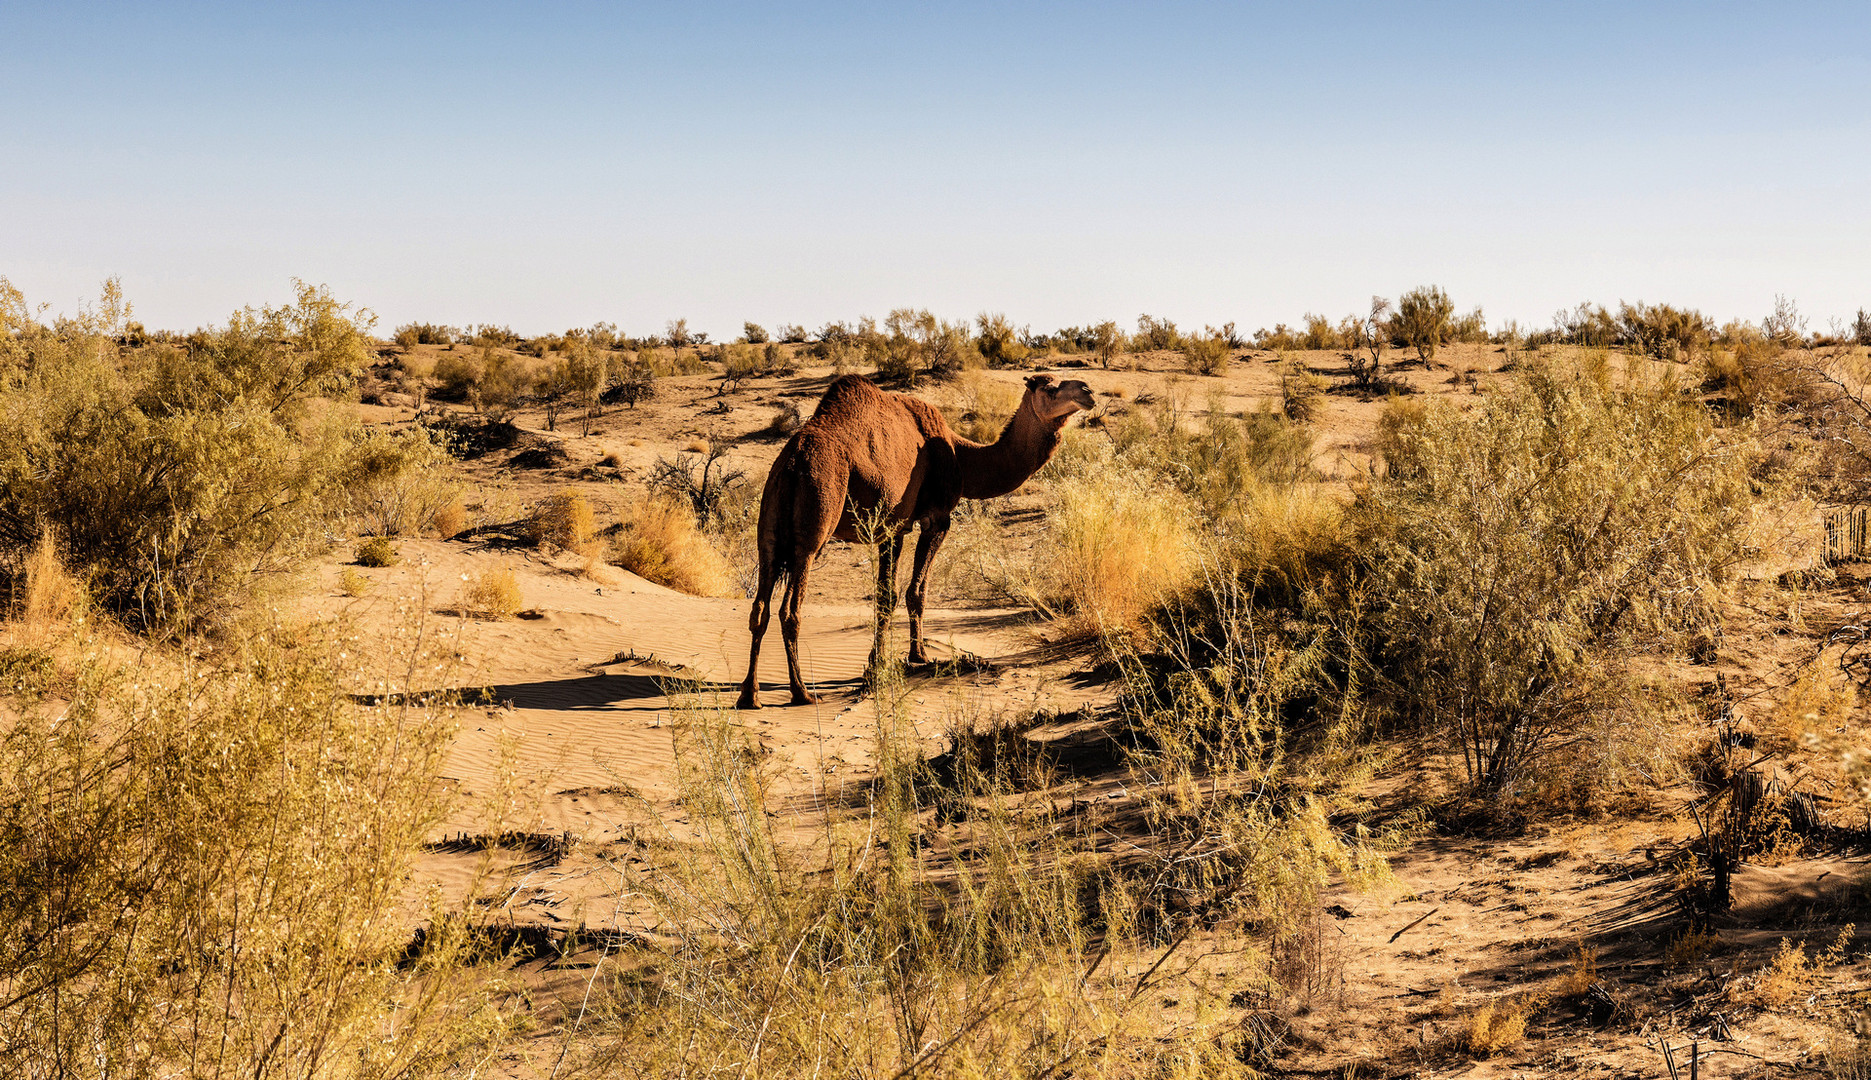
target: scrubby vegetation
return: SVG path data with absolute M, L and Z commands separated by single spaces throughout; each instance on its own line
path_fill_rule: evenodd
M 1018 367 L 1094 365 L 1100 409 L 1069 427 L 1050 465 L 1006 502 L 963 506 L 937 568 L 940 590 L 1021 608 L 1022 664 L 1067 663 L 1089 693 L 1062 716 L 1007 693 L 1011 673 L 957 650 L 916 673 L 884 666 L 845 702 L 875 727 L 857 779 L 830 781 L 843 759 L 803 763 L 669 662 L 652 689 L 673 701 L 674 791 L 607 788 L 632 825 L 580 856 L 635 904 L 599 949 L 580 944 L 588 911 L 558 908 L 553 947 L 581 953 L 578 1007 L 532 1016 L 561 1034 L 549 1071 L 658 1075 L 1268 1075 L 1305 1012 L 1344 1009 L 1351 992 L 1328 898 L 1390 888 L 1389 856 L 1436 830 L 1488 837 L 1608 818 L 1635 802 L 1698 831 L 1647 855 L 1675 923 L 1649 947 L 1666 971 L 1688 970 L 1725 947 L 1715 919 L 1748 861 L 1787 864 L 1852 832 L 1869 761 L 1858 744 L 1865 620 L 1807 610 L 1841 572 L 1788 537 L 1818 520 L 1809 500 L 1861 501 L 1871 481 L 1871 371 L 1862 324 L 1815 336 L 1790 301 L 1751 325 L 1664 304 L 1579 305 L 1546 328 L 1497 327 L 1429 285 L 1338 320 L 1317 313 L 1249 335 L 1149 316 L 1038 333 L 992 311 L 954 322 L 915 307 L 819 329 L 749 324 L 720 346 L 680 318 L 642 338 L 603 323 L 539 337 L 411 322 L 377 342 L 371 317 L 317 287 L 186 335 L 146 330 L 112 283 L 93 309 L 46 324 L 0 279 L 0 564 L 9 607 L 0 638 L 0 1059 L 10 1071 L 410 1076 L 477 1069 L 515 1025 L 490 927 L 522 901 L 412 895 L 406 875 L 453 805 L 436 782 L 456 730 L 455 650 L 416 624 L 396 679 L 351 631 L 280 615 L 293 576 L 322 559 L 323 594 L 441 619 L 509 641 L 552 617 L 553 595 L 615 593 L 619 568 L 692 597 L 737 597 L 749 590 L 760 461 L 800 425 L 802 395 L 849 368 L 936 401 L 962 436 L 992 442 L 1021 402 Z M 1572 1004 L 1623 1021 L 1637 1010 L 1582 942 L 1574 970 L 1444 1009 L 1416 1059 L 1515 1055 Z M 1720 986 L 1725 1017 L 1815 1000 L 1849 955 L 1842 939 L 1780 946 Z M 1729 681 L 1751 677 L 1722 645 L 1739 618 L 1772 618 L 1776 637 L 1811 639 L 1813 654 L 1741 712 Z M 1762 772 L 1756 755 L 1797 756 L 1832 780 L 1830 807 Z M 644 416 L 678 413 L 658 444 L 639 450 Z M 956 692 L 933 739 L 930 681 Z M 410 597 L 442 559 L 447 595 Z M 1371 420 L 1357 439 L 1333 424 L 1354 406 Z

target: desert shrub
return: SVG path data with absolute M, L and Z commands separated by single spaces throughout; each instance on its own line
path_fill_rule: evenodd
M 1531 995 L 1517 994 L 1504 996 L 1483 1003 L 1466 1017 L 1460 1035 L 1461 1047 L 1470 1054 L 1481 1057 L 1488 1057 L 1517 1046 L 1525 1037 L 1528 1018 L 1544 1003 Z
M 777 342 L 789 344 L 803 344 L 807 342 L 808 336 L 807 332 L 803 326 L 795 324 L 779 324 L 775 332 Z
M 700 525 L 708 527 L 727 498 L 746 483 L 746 473 L 726 462 L 726 444 L 703 442 L 696 452 L 678 455 L 674 459 L 659 457 L 646 484 L 651 491 L 688 506 Z
M 595 533 L 595 518 L 591 505 L 584 495 L 572 490 L 565 490 L 545 497 L 534 507 L 527 520 L 526 533 L 529 540 L 536 545 L 548 543 L 565 550 L 577 549 Z
M 679 349 L 697 343 L 695 336 L 689 329 L 686 318 L 671 319 L 666 323 L 664 339 L 672 349 Z
M 1434 359 L 1438 349 L 1449 338 L 1454 307 L 1446 293 L 1438 286 L 1423 286 L 1405 293 L 1399 298 L 1395 315 L 1390 321 L 1391 328 L 1402 345 L 1415 349 L 1419 357 L 1426 363 Z
M 1488 343 L 1490 337 L 1482 307 L 1478 306 L 1467 313 L 1452 316 L 1448 324 L 1447 340 L 1463 344 L 1475 345 Z
M 233 313 L 226 326 L 192 333 L 185 348 L 157 348 L 136 376 L 136 400 L 140 409 L 151 415 L 203 410 L 211 403 L 239 402 L 268 413 L 289 412 L 310 396 L 330 394 L 346 387 L 371 359 L 369 331 L 375 317 L 333 298 L 326 288 L 295 281 L 296 303 L 276 308 L 246 309 Z
M 513 348 L 521 344 L 524 339 L 509 327 L 489 324 L 481 324 L 471 328 L 464 336 L 467 342 L 481 348 Z
M 622 359 L 614 366 L 610 386 L 601 393 L 601 400 L 607 404 L 620 402 L 633 409 L 639 402 L 655 399 L 657 373 L 654 355 L 646 357 L 645 351 L 623 354 Z
M 467 587 L 461 591 L 459 605 L 464 612 L 480 617 L 498 619 L 511 618 L 523 609 L 523 596 L 517 577 L 509 567 L 500 567 L 485 570 L 470 577 L 465 575 Z
M 991 367 L 1008 367 L 1017 366 L 1027 358 L 1028 348 L 1019 341 L 1017 331 L 1005 314 L 982 312 L 976 318 L 978 355 Z
M 62 559 L 89 581 L 95 599 L 136 627 L 171 627 L 218 618 L 229 601 L 267 577 L 288 570 L 338 500 L 333 482 L 344 444 L 332 429 L 301 429 L 288 421 L 292 403 L 278 400 L 279 385 L 266 380 L 252 399 L 157 400 L 90 342 L 53 338 L 36 347 L 34 365 L 0 402 L 0 556 L 27 551 L 38 538 L 43 522 L 59 522 Z M 176 385 L 179 368 L 170 367 L 152 377 L 168 387 Z
M 1111 368 L 1117 356 L 1126 351 L 1129 346 L 1129 340 L 1114 321 L 1107 320 L 1096 325 L 1091 331 L 1090 347 L 1098 356 L 1102 366 L 1107 369 Z
M 722 366 L 722 392 L 736 390 L 747 380 L 762 374 L 765 367 L 762 351 L 750 345 L 731 344 L 722 346 L 717 350 L 716 359 Z
M 400 554 L 396 546 L 388 536 L 370 536 L 359 542 L 354 551 L 354 561 L 357 565 L 378 568 L 393 566 L 400 562 Z
M 956 404 L 950 411 L 949 421 L 957 433 L 975 442 L 992 443 L 997 439 L 1020 405 L 1023 396 L 1016 386 L 996 379 L 979 370 L 963 371 L 953 385 Z
M 743 339 L 745 343 L 755 345 L 769 344 L 770 338 L 766 329 L 760 325 L 750 321 L 743 324 Z
M 423 427 L 400 429 L 372 427 L 358 429 L 347 438 L 334 480 L 344 511 L 366 532 L 386 536 L 414 534 L 430 523 L 441 509 L 455 500 L 458 487 L 444 468 L 450 460 L 446 438 L 439 432 Z
M 397 345 L 406 348 L 418 345 L 452 345 L 461 336 L 461 332 L 448 326 L 426 323 L 409 323 L 398 327 L 395 331 L 393 339 Z
M 1620 328 L 1616 317 L 1602 305 L 1582 302 L 1570 312 L 1562 310 L 1555 314 L 1553 335 L 1557 341 L 1594 348 L 1605 348 L 1618 343 Z
M 1343 343 L 1335 326 L 1323 315 L 1308 313 L 1302 317 L 1305 327 L 1298 339 L 1298 348 L 1308 350 L 1324 350 L 1342 347 Z
M 1670 382 L 1614 381 L 1606 374 L 1563 374 L 1537 364 L 1512 387 L 1470 412 L 1434 405 L 1387 427 L 1382 449 L 1390 470 L 1359 502 L 1383 641 L 1379 653 L 1408 716 L 1446 726 L 1463 755 L 1469 782 L 1487 795 L 1511 795 L 1551 753 L 1580 754 L 1591 721 L 1644 707 L 1634 692 L 1628 661 L 1639 649 L 1669 645 L 1681 631 L 1711 619 L 1708 590 L 1740 554 L 1740 527 L 1748 500 L 1745 452 L 1717 441 L 1705 413 L 1682 399 Z
M 781 404 L 767 424 L 768 431 L 781 436 L 789 436 L 798 430 L 803 424 L 802 412 L 798 402 L 794 400 L 785 400 Z
M 42 528 L 38 539 L 19 561 L 18 571 L 9 580 L 11 599 L 7 613 L 30 635 L 61 626 L 82 612 L 86 597 L 84 588 L 64 564 L 55 532 L 48 526 Z
M 335 674 L 358 665 L 343 649 L 301 629 L 271 626 L 223 661 L 195 660 L 186 673 L 158 654 L 142 654 L 135 669 L 117 668 L 94 641 L 80 644 L 68 702 L 0 685 L 8 720 L 0 739 L 0 1072 L 10 1076 L 255 1075 L 353 1077 L 446 1075 L 485 1064 L 504 1024 L 493 1006 L 497 983 L 467 965 L 458 935 L 437 934 L 419 961 L 405 955 L 410 936 L 405 892 L 412 861 L 449 806 L 436 781 L 456 725 L 448 709 L 357 705 Z M 287 650 L 277 642 L 308 639 L 312 644 Z
M 1778 343 L 1758 333 L 1730 333 L 1727 345 L 1711 347 L 1703 354 L 1701 388 L 1726 400 L 1730 412 L 1737 417 L 1751 416 L 1763 408 L 1777 404 L 1784 400 L 1797 382 L 1797 370 Z
M 1208 376 L 1218 376 L 1225 375 L 1229 365 L 1230 351 L 1227 341 L 1221 334 L 1212 331 L 1201 335 L 1191 334 L 1184 339 L 1182 350 L 1186 370 L 1193 374 Z
M 1153 350 L 1157 351 L 1178 349 L 1182 343 L 1182 338 L 1174 322 L 1165 318 L 1158 318 L 1143 314 L 1138 317 L 1136 334 L 1133 338 L 1133 345 L 1139 351 Z
M 1142 628 L 1151 612 L 1189 583 L 1194 567 L 1197 517 L 1189 500 L 1149 469 L 1114 459 L 1106 447 L 1079 460 L 1072 469 L 1053 483 L 1049 530 L 1034 561 L 1030 599 L 1049 612 L 1067 632 L 1094 637 L 1126 636 Z
M 695 516 L 686 505 L 664 498 L 652 498 L 636 506 L 619 524 L 606 531 L 604 560 L 651 581 L 695 596 L 733 596 L 734 571 L 696 524 Z
M 469 402 L 479 412 L 496 421 L 507 420 L 537 388 L 540 374 L 549 369 L 535 368 L 532 363 L 513 355 L 484 349 L 478 357 L 480 372 L 479 380 L 470 391 Z
M 1620 303 L 1617 318 L 1620 342 L 1640 354 L 1661 360 L 1682 360 L 1707 348 L 1713 332 L 1712 321 L 1695 309 L 1678 309 L 1667 304 L 1647 305 L 1640 301 L 1634 305 Z
M 1253 342 L 1255 348 L 1279 352 L 1295 351 L 1301 347 L 1301 336 L 1283 323 L 1277 323 L 1272 329 L 1260 328 L 1254 333 Z
M 1323 406 L 1324 381 L 1316 375 L 1296 356 L 1281 364 L 1280 385 L 1283 416 L 1296 423 L 1310 423 L 1317 419 Z
M 346 595 L 353 598 L 360 597 L 368 593 L 371 584 L 368 578 L 348 566 L 341 569 L 339 582 L 340 590 Z
M 437 358 L 434 363 L 433 376 L 438 382 L 436 396 L 449 401 L 469 401 L 480 384 L 484 360 L 467 354 L 447 353 Z M 483 346 L 480 357 L 492 356 L 491 347 Z
M 1773 311 L 1761 320 L 1760 329 L 1764 335 L 1784 348 L 1796 348 L 1807 344 L 1807 320 L 1798 310 L 1796 303 L 1786 296 L 1776 294 Z

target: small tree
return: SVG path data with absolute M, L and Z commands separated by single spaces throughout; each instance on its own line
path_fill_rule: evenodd
M 1098 324 L 1091 330 L 1094 349 L 1103 367 L 1107 369 L 1111 368 L 1117 355 L 1125 350 L 1128 343 L 1126 337 L 1114 321 L 1108 320 Z
M 1432 361 L 1438 349 L 1449 336 L 1454 308 L 1447 294 L 1438 286 L 1423 286 L 1405 293 L 1399 300 L 1396 317 L 1392 322 L 1397 334 L 1407 346 L 1414 348 L 1425 364 Z
M 1005 314 L 981 312 L 976 319 L 978 349 L 989 365 L 997 367 L 1013 366 L 1026 358 L 1028 350 L 1018 339 L 1015 329 Z
M 767 330 L 760 325 L 750 321 L 744 323 L 743 336 L 745 343 L 754 345 L 767 344 L 770 339 Z
M 1392 311 L 1391 302 L 1385 298 L 1373 295 L 1368 314 L 1362 317 L 1351 316 L 1346 319 L 1343 328 L 1345 345 L 1353 351 L 1350 357 L 1350 365 L 1354 381 L 1361 386 L 1372 386 L 1381 379 L 1381 365 L 1383 352 L 1393 334 L 1389 324 Z

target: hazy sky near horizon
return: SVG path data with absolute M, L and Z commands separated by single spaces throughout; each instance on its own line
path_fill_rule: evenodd
M 1421 283 L 1443 284 L 1459 306 L 1539 325 L 1583 299 L 1667 301 L 1757 320 L 1780 292 L 1796 299 L 1815 327 L 1871 304 L 1871 4 L 1858 3 L 772 3 L 0 3 L 0 271 L 36 301 L 70 312 L 115 273 L 150 327 L 217 323 L 241 305 L 284 301 L 296 276 L 375 309 L 383 322 L 505 323 L 532 334 L 605 320 L 642 334 L 679 315 L 720 338 L 746 321 L 817 323 L 913 305 L 953 318 L 993 309 L 1041 329 L 1150 312 L 1186 325 L 1295 323 L 1307 310 L 1338 316 Z

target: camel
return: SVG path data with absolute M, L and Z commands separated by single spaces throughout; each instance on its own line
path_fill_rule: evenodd
M 802 678 L 798 657 L 800 607 L 813 561 L 829 539 L 878 544 L 877 633 L 868 665 L 874 671 L 883 659 L 884 631 L 897 605 L 896 564 L 909 529 L 921 526 L 906 598 L 910 621 L 909 662 L 928 663 L 921 625 L 930 563 L 950 528 L 952 512 L 962 498 L 991 499 L 1016 490 L 1048 461 L 1061 441 L 1061 430 L 1075 412 L 1095 407 L 1090 387 L 1080 380 L 1055 383 L 1051 375 L 1030 375 L 1019 407 L 994 444 L 979 444 L 955 434 L 933 406 L 912 396 L 883 391 L 862 376 L 846 375 L 830 384 L 815 414 L 788 441 L 772 466 L 763 492 L 758 529 L 759 574 L 749 622 L 753 636 L 747 673 L 737 705 L 742 709 L 759 709 L 757 663 L 775 586 L 782 573 L 788 580 L 779 610 L 793 705 L 818 703 Z

